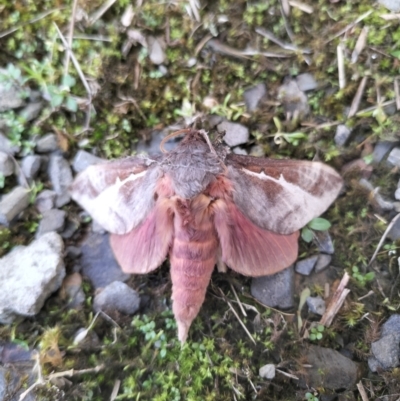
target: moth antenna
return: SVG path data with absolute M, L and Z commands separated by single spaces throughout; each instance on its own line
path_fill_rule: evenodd
M 191 129 L 187 128 L 186 129 L 182 129 L 172 133 L 168 135 L 164 138 L 163 139 L 160 144 L 160 149 L 162 153 L 168 153 L 164 146 L 166 142 L 170 140 L 170 139 L 180 135 L 185 134 L 191 131 Z

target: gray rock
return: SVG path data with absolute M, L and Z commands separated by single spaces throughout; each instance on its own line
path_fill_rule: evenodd
M 334 252 L 334 247 L 333 242 L 328 231 L 315 231 L 314 234 L 314 241 L 320 252 L 323 253 L 332 255 Z
M 80 225 L 78 221 L 70 219 L 67 219 L 64 229 L 61 233 L 62 238 L 65 239 L 70 239 L 76 232 L 79 229 Z
M 400 350 L 400 314 L 394 314 L 382 325 L 381 338 L 377 341 L 371 344 L 371 349 L 373 356 L 369 358 L 368 362 L 370 370 L 373 372 L 390 369 L 399 366 Z
M 300 274 L 308 276 L 309 275 L 310 275 L 316 264 L 318 259 L 318 258 L 317 254 L 316 256 L 312 256 L 301 260 L 296 263 L 295 267 L 295 271 Z
M 19 114 L 25 121 L 29 121 L 33 120 L 38 116 L 41 111 L 43 107 L 43 103 L 41 102 L 34 102 L 28 104 L 23 108 Z
M 47 211 L 54 208 L 57 194 L 54 191 L 50 190 L 42 190 L 37 196 L 35 201 L 35 205 L 38 211 L 42 214 Z
M 318 87 L 318 84 L 312 74 L 308 73 L 302 73 L 304 74 L 300 74 L 296 77 L 296 81 L 298 86 L 300 90 L 304 92 L 314 90 Z
M 259 84 L 246 90 L 243 95 L 247 110 L 247 111 L 252 112 L 256 110 L 261 99 L 265 96 L 267 92 L 266 85 L 263 83 L 259 83 Z
M 75 246 L 71 245 L 67 247 L 65 252 L 65 256 L 71 259 L 75 259 L 79 257 L 81 255 L 81 251 L 80 247 Z
M 63 242 L 60 236 L 56 233 L 52 232 L 45 235 L 34 241 L 28 246 L 21 246 L 13 249 L 11 252 L 0 259 L 0 322 L 4 324 L 8 324 L 13 322 L 17 316 L 33 316 L 39 312 L 48 296 L 59 288 L 65 275 L 65 270 L 63 262 Z
M 376 163 L 380 163 L 388 154 L 394 147 L 396 144 L 395 142 L 387 141 L 379 141 L 375 146 L 373 152 L 373 161 Z
M 129 279 L 130 275 L 123 273 L 115 259 L 109 243 L 109 234 L 104 235 L 92 233 L 84 240 L 81 246 L 82 255 L 80 259 L 81 261 L 82 271 L 83 275 L 89 278 L 95 288 L 105 287 L 109 284 L 115 281 L 126 281 Z
M 336 351 L 331 349 L 312 345 L 307 351 L 305 355 L 308 362 L 312 367 L 307 369 L 307 373 L 305 379 L 306 384 L 310 387 L 319 388 L 323 388 L 331 390 L 350 389 L 355 385 L 358 378 L 358 365 L 354 362 Z
M 326 309 L 325 301 L 319 296 L 315 297 L 308 297 L 306 301 L 310 312 L 321 316 L 323 315 Z
M 93 220 L 91 225 L 91 229 L 93 233 L 104 234 L 106 233 L 106 231 L 97 221 Z
M 0 224 L 8 226 L 13 219 L 20 213 L 28 207 L 30 199 L 30 194 L 28 190 L 20 186 L 14 188 L 11 192 L 3 196 L 0 202 Z
M 20 397 L 26 390 L 25 386 L 21 386 L 22 382 L 28 387 L 32 385 L 36 380 L 36 372 L 34 368 L 33 354 L 30 360 L 26 360 L 15 363 L 5 363 L 5 366 L 0 365 L 0 399 L 4 401 L 16 401 L 20 400 Z M 24 401 L 36 401 L 37 399 L 33 390 L 24 397 Z
M 382 337 L 391 334 L 395 335 L 399 342 L 400 340 L 400 315 L 398 314 L 394 314 L 390 316 L 390 317 L 382 326 L 381 338 Z
M 14 172 L 14 164 L 12 160 L 7 153 L 0 151 L 0 175 L 4 176 L 5 177 L 12 175 Z
M 14 144 L 4 135 L 0 133 L 0 151 L 13 155 L 14 155 L 20 151 L 20 146 Z
M 290 118 L 297 117 L 301 118 L 307 115 L 309 111 L 308 99 L 305 93 L 300 90 L 296 80 L 291 79 L 286 81 L 283 85 L 279 87 L 278 92 L 278 98 L 282 103 L 285 110 L 286 115 Z
M 400 239 L 400 219 L 398 219 L 394 224 L 389 231 L 387 235 L 388 238 L 393 241 L 398 241 L 396 240 Z
M 400 12 L 400 0 L 378 0 L 378 2 L 389 10 L 393 12 Z
M 58 143 L 57 136 L 53 133 L 49 133 L 37 139 L 36 144 L 36 151 L 39 153 L 49 153 L 55 151 L 59 148 Z
M 259 370 L 259 376 L 266 379 L 271 380 L 275 377 L 275 365 L 273 364 L 269 364 L 262 366 Z
M 241 147 L 234 147 L 236 148 L 232 148 L 234 149 L 232 150 L 234 154 L 243 155 L 247 155 L 247 151 Z
M 63 206 L 69 202 L 71 198 L 69 194 L 68 189 L 71 184 L 73 180 L 71 169 L 68 162 L 60 155 L 51 155 L 50 158 L 48 168 L 48 174 L 54 190 L 57 194 L 56 202 L 56 206 L 59 207 Z
M 342 124 L 341 124 L 337 126 L 337 127 L 335 135 L 334 140 L 337 146 L 343 146 L 346 144 L 350 137 L 352 132 L 346 125 Z
M 265 305 L 272 307 L 276 307 L 285 309 L 293 307 L 294 303 L 293 297 L 294 289 L 294 270 L 292 265 L 281 272 L 268 276 L 257 277 L 252 279 L 251 288 L 251 294 L 258 300 Z
M 36 233 L 36 237 L 38 238 L 49 232 L 55 231 L 59 233 L 62 231 L 65 225 L 66 212 L 62 210 L 54 209 L 46 211 L 42 214 L 42 218 L 40 222 Z
M 327 267 L 328 267 L 332 259 L 332 256 L 327 254 L 320 254 L 318 257 L 317 263 L 315 265 L 315 272 L 317 272 L 317 273 L 323 270 Z
M 83 150 L 79 150 L 76 154 L 73 160 L 72 166 L 74 171 L 78 173 L 84 170 L 88 167 L 92 165 L 106 162 L 106 160 L 105 160 L 93 155 L 90 153 Z
M 387 161 L 390 165 L 398 167 L 400 167 L 400 148 L 396 148 L 398 147 L 395 148 L 391 150 L 387 159 Z
M 2 112 L 13 109 L 18 108 L 24 105 L 23 90 L 14 85 L 10 85 L 5 82 L 0 82 L 0 112 Z
M 99 310 L 106 311 L 117 311 L 129 315 L 136 313 L 140 306 L 140 297 L 138 293 L 123 282 L 115 281 L 108 285 L 99 293 L 94 297 L 93 308 L 97 313 Z
M 41 157 L 37 155 L 28 155 L 22 159 L 21 166 L 22 173 L 23 173 L 26 179 L 31 180 L 35 178 L 36 178 L 41 166 Z
M 247 143 L 249 139 L 249 132 L 248 128 L 239 123 L 235 123 L 228 121 L 222 121 L 217 127 L 218 131 L 225 131 L 226 133 L 224 137 L 224 141 L 228 146 L 233 147 L 243 144 Z
M 164 50 L 165 48 L 165 44 L 164 40 L 160 37 L 157 38 L 152 36 L 148 36 L 147 38 L 147 42 L 149 54 L 149 57 L 152 63 L 158 65 L 162 64 L 165 61 L 166 57 Z
M 384 336 L 377 341 L 371 344 L 371 350 L 374 356 L 384 370 L 390 369 L 399 366 L 399 335 L 393 334 L 391 333 Z

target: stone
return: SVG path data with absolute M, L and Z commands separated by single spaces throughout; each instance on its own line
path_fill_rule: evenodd
M 9 156 L 7 153 L 0 151 L 0 175 L 4 176 L 5 177 L 11 176 L 14 172 L 14 165 L 13 161 Z
M 16 187 L 10 192 L 2 197 L 0 203 L 0 224 L 7 226 L 11 223 L 12 220 L 16 217 L 29 206 L 30 198 L 30 191 L 23 187 L 19 186 Z
M 0 82 L 0 112 L 2 112 L 18 108 L 24 105 L 23 93 L 23 89 L 15 85 L 11 85 L 6 82 Z M 4 72 L 3 68 L 0 72 Z
M 334 247 L 333 242 L 328 231 L 315 231 L 314 234 L 314 238 L 313 240 L 316 245 L 321 253 L 323 253 L 331 255 L 334 253 Z
M 323 270 L 328 267 L 332 259 L 332 256 L 328 254 L 320 254 L 314 268 L 316 272 L 319 272 Z
M 20 146 L 14 144 L 4 135 L 0 133 L 0 151 L 4 152 L 8 154 L 13 155 L 17 154 L 20 150 Z
M 49 162 L 48 169 L 48 174 L 53 188 L 57 195 L 56 202 L 56 207 L 61 207 L 68 203 L 71 198 L 68 191 L 69 186 L 72 184 L 73 178 L 72 174 L 71 169 L 68 162 L 62 156 L 58 155 L 51 155 Z
M 89 166 L 101 163 L 105 163 L 107 161 L 105 160 L 93 155 L 90 153 L 83 150 L 79 150 L 76 154 L 73 160 L 72 164 L 73 170 L 77 173 L 84 171 Z
M 310 275 L 318 259 L 318 255 L 314 256 L 312 256 L 298 261 L 295 266 L 295 271 L 300 274 L 308 276 L 309 275 Z
M 395 192 L 394 196 L 396 200 L 400 200 L 400 188 L 397 188 Z
M 245 91 L 243 95 L 244 97 L 244 101 L 246 105 L 246 108 L 248 112 L 254 112 L 257 108 L 260 102 L 264 96 L 266 96 L 267 92 L 266 85 L 263 83 L 259 83 L 259 84 L 250 88 L 246 90 Z
M 306 299 L 307 305 L 309 309 L 310 312 L 321 316 L 323 315 L 326 309 L 326 305 L 324 300 L 319 296 L 315 297 L 309 297 Z
M 373 152 L 373 161 L 376 163 L 380 163 L 396 145 L 396 142 L 388 141 L 379 141 L 375 146 Z
M 140 306 L 140 297 L 138 293 L 123 282 L 115 281 L 105 287 L 100 293 L 96 294 L 93 304 L 93 308 L 95 312 L 101 311 L 108 312 L 117 311 L 128 315 L 132 315 L 137 312 Z
M 27 180 L 33 180 L 37 175 L 40 169 L 41 165 L 41 157 L 37 155 L 28 155 L 23 158 L 21 164 L 21 168 L 22 172 Z
M 20 111 L 19 116 L 22 118 L 26 121 L 31 121 L 35 119 L 40 113 L 43 107 L 43 102 L 31 102 L 33 103 L 29 103 Z
M 290 119 L 294 117 L 302 118 L 309 113 L 309 108 L 307 95 L 302 91 L 300 90 L 296 80 L 292 79 L 286 79 L 283 85 L 280 86 L 278 90 L 278 98 L 282 103 L 285 110 L 286 116 Z
M 251 292 L 252 296 L 265 305 L 284 309 L 293 307 L 294 303 L 293 297 L 294 291 L 294 271 L 293 265 L 280 272 L 273 275 L 257 277 L 252 279 L 251 288 Z
M 73 236 L 79 228 L 80 226 L 79 222 L 75 220 L 71 219 L 68 218 L 66 222 L 63 230 L 61 233 L 62 238 L 65 239 L 69 239 L 73 237 Z
M 152 63 L 158 65 L 162 64 L 165 61 L 166 57 L 164 49 L 165 49 L 165 44 L 164 40 L 160 37 L 157 38 L 152 36 L 148 36 L 147 39 L 148 53 L 149 51 L 149 57 Z
M 391 165 L 396 167 L 400 167 L 400 148 L 396 147 L 391 150 L 387 159 L 387 162 Z
M 304 92 L 313 90 L 317 89 L 318 85 L 318 84 L 313 75 L 309 73 L 302 73 L 304 74 L 300 74 L 296 77 L 296 81 L 298 86 L 300 90 Z
M 259 370 L 259 376 L 265 379 L 272 380 L 275 376 L 276 371 L 275 369 L 275 365 L 273 364 L 269 364 L 262 366 Z
M 381 367 L 384 370 L 390 369 L 399 366 L 399 336 L 395 334 L 391 333 L 384 336 L 371 344 L 371 351 Z
M 91 233 L 83 242 L 81 246 L 82 255 L 80 259 L 82 268 L 83 275 L 89 278 L 95 289 L 105 287 L 109 284 L 115 281 L 126 281 L 129 279 L 130 275 L 123 273 L 115 259 L 109 243 L 109 234 L 103 234 Z
M 400 0 L 378 0 L 379 3 L 389 10 L 393 12 L 400 12 Z
M 75 259 L 81 256 L 81 252 L 82 254 L 80 247 L 79 247 L 71 245 L 67 247 L 65 251 L 65 256 L 71 259 Z
M 373 355 L 368 361 L 369 367 L 372 372 L 376 372 L 382 370 L 387 370 L 399 366 L 400 350 L 400 314 L 393 314 L 382 326 L 381 335 L 379 340 L 371 344 L 371 351 Z
M 62 210 L 54 209 L 46 211 L 42 214 L 42 218 L 40 222 L 36 233 L 36 237 L 38 238 L 46 233 L 54 231 L 60 233 L 63 229 L 65 225 L 66 212 Z
M 37 196 L 35 200 L 35 206 L 39 212 L 40 213 L 42 214 L 47 211 L 54 208 L 57 194 L 53 191 L 48 189 L 41 191 Z
M 303 379 L 309 387 L 329 389 L 330 390 L 335 390 L 352 389 L 355 385 L 358 379 L 358 365 L 348 358 L 342 355 L 338 352 L 332 349 L 311 345 L 305 354 L 306 362 L 312 366 L 307 369 L 307 374 Z
M 36 142 L 36 151 L 39 153 L 49 153 L 58 150 L 59 148 L 57 137 L 54 133 L 49 133 L 39 138 Z
M 65 270 L 63 260 L 63 242 L 60 236 L 56 232 L 52 232 L 44 235 L 27 246 L 20 246 L 15 248 L 9 253 L 0 259 L 0 322 L 4 324 L 10 324 L 19 316 L 33 316 L 39 312 L 47 298 L 60 287 L 65 275 Z
M 232 148 L 234 149 L 232 150 L 234 154 L 243 155 L 247 155 L 247 151 L 241 147 L 234 147 L 236 148 Z
M 249 139 L 249 132 L 248 128 L 241 124 L 228 121 L 222 121 L 217 127 L 219 132 L 225 131 L 225 135 L 223 139 L 228 146 L 233 147 L 243 144 L 247 143 Z
M 351 131 L 347 126 L 343 124 L 339 124 L 337 127 L 334 139 L 336 145 L 339 146 L 344 146 L 348 141 L 351 135 Z
M 363 159 L 359 158 L 360 159 L 352 160 L 353 161 L 347 163 L 342 167 L 341 172 L 342 176 L 343 176 L 347 174 L 351 174 L 353 175 L 358 174 L 360 178 L 368 179 L 370 178 L 375 167 L 371 164 L 367 164 Z

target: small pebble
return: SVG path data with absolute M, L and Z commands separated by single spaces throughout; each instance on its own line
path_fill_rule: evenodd
M 326 308 L 325 301 L 319 296 L 315 297 L 308 297 L 306 301 L 310 312 L 321 316 L 325 313 Z
M 224 121 L 217 126 L 219 132 L 225 131 L 224 141 L 228 146 L 233 147 L 243 144 L 247 143 L 249 139 L 249 132 L 248 128 L 241 124 L 228 121 Z
M 30 191 L 23 187 L 19 186 L 14 188 L 11 192 L 3 196 L 0 202 L 0 224 L 8 226 L 13 219 L 24 210 L 29 206 L 30 196 Z
M 51 209 L 43 213 L 42 218 L 40 222 L 36 233 L 36 237 L 38 238 L 43 235 L 49 232 L 61 232 L 63 229 L 65 224 L 66 212 L 62 210 L 55 209 Z
M 265 379 L 272 380 L 275 376 L 275 365 L 273 364 L 268 364 L 266 365 L 265 365 L 259 369 L 259 376 Z
M 36 151 L 39 153 L 49 153 L 54 151 L 58 149 L 59 148 L 58 143 L 57 137 L 54 133 L 49 133 L 44 136 L 39 138 L 36 143 Z
M 55 200 L 57 195 L 54 191 L 50 190 L 42 190 L 37 196 L 35 201 L 35 205 L 38 211 L 42 214 L 47 211 L 54 208 L 55 204 Z
M 14 172 L 14 165 L 13 161 L 9 156 L 7 153 L 0 151 L 0 175 L 4 176 L 5 177 L 11 176 Z
M 312 256 L 305 259 L 303 259 L 297 262 L 295 267 L 295 271 L 300 274 L 308 276 L 309 275 L 310 275 L 316 264 L 318 259 L 318 256 Z
M 128 315 L 132 315 L 137 312 L 140 306 L 140 298 L 137 292 L 124 283 L 119 281 L 114 281 L 103 289 L 103 290 L 94 297 L 93 308 L 96 313 L 100 310 L 107 312 L 117 311 Z

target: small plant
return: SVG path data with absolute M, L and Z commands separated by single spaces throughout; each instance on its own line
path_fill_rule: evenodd
M 274 142 L 278 145 L 280 145 L 284 142 L 286 142 L 293 145 L 294 146 L 298 146 L 300 142 L 300 140 L 308 138 L 307 137 L 307 135 L 301 132 L 297 132 L 289 133 L 281 132 L 283 131 L 283 127 L 281 122 L 278 117 L 274 117 L 273 120 L 275 125 L 278 131 L 274 134 L 268 136 L 273 137 L 274 137 Z
M 238 120 L 241 116 L 245 115 L 245 105 L 243 104 L 237 104 L 229 103 L 232 94 L 228 94 L 225 98 L 222 104 L 219 104 L 211 108 L 210 113 L 219 115 L 225 117 L 229 120 L 233 121 Z
M 328 220 L 319 217 L 312 220 L 303 228 L 301 232 L 301 236 L 304 241 L 308 243 L 311 242 L 314 237 L 314 235 L 313 231 L 325 231 L 329 229 L 331 225 L 331 224 Z
M 305 395 L 305 400 L 310 401 L 319 401 L 319 399 L 316 394 L 316 393 L 307 392 Z
M 312 341 L 318 341 L 322 339 L 323 337 L 323 333 L 325 329 L 324 325 L 320 324 L 319 324 L 315 327 L 311 328 L 309 338 Z
M 355 280 L 362 286 L 364 287 L 368 282 L 372 281 L 375 277 L 375 273 L 373 272 L 369 272 L 365 274 L 362 274 L 357 266 L 353 266 L 352 269 L 352 275 Z

